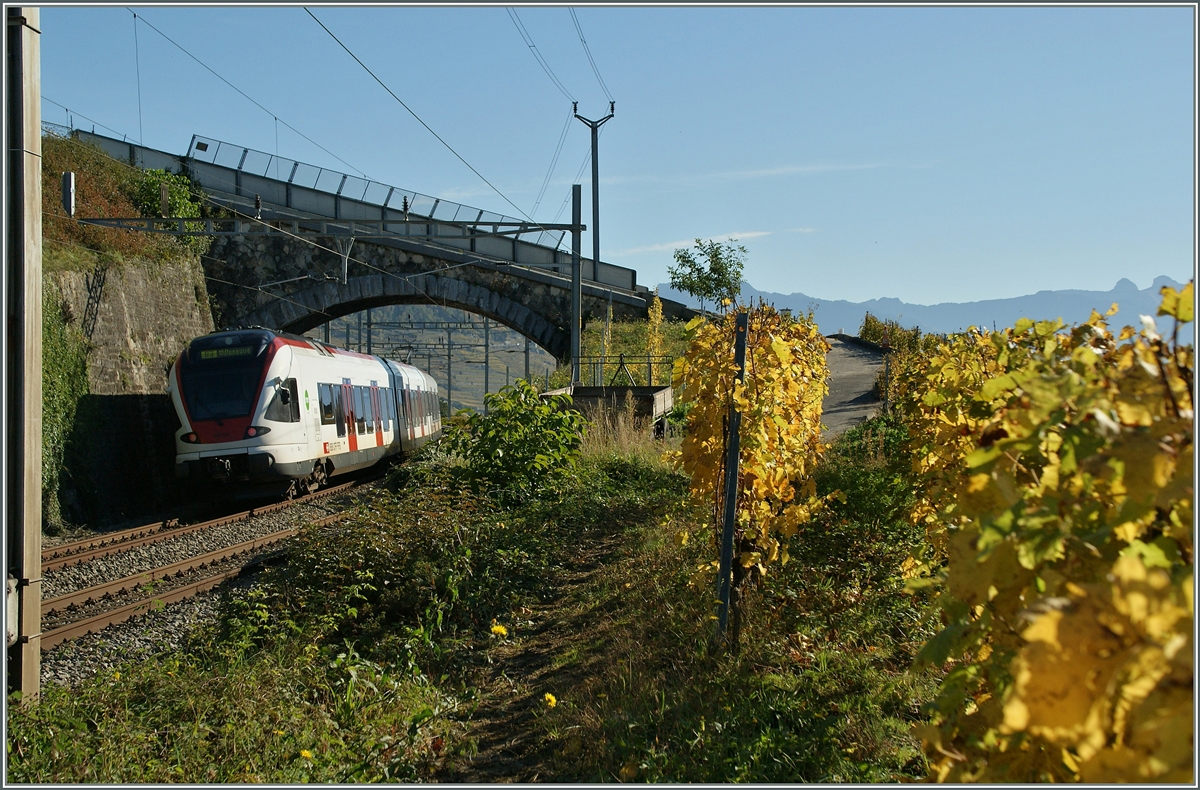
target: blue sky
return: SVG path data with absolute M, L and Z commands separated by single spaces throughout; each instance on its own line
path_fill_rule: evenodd
M 920 304 L 1010 297 L 1046 289 L 1108 290 L 1123 276 L 1145 289 L 1158 274 L 1188 280 L 1195 265 L 1195 21 L 1192 7 L 906 7 L 578 7 L 575 13 L 617 113 L 600 135 L 601 259 L 636 269 L 642 284 L 665 283 L 672 250 L 695 239 L 736 237 L 750 250 L 744 278 L 760 290 L 857 301 L 888 296 Z M 587 128 L 569 119 L 571 103 L 541 68 L 504 7 L 309 7 L 385 84 L 506 197 L 492 190 L 395 101 L 300 7 L 129 7 L 272 112 L 264 113 L 142 22 L 135 23 L 126 6 L 42 8 L 42 91 L 44 121 L 77 124 L 90 129 L 93 120 L 154 147 L 182 154 L 195 133 L 347 172 L 353 170 L 274 120 L 275 116 L 377 181 L 512 215 L 510 201 L 542 222 L 554 221 L 590 148 Z M 605 115 L 609 100 L 591 68 L 567 6 L 515 8 L 532 42 L 587 118 Z M 565 125 L 568 137 L 541 203 L 532 211 Z M 590 168 L 583 173 L 585 222 L 590 220 Z

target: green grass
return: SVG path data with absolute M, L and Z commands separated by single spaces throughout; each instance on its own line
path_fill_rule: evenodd
M 658 782 L 877 782 L 924 778 L 927 764 L 910 730 L 936 685 L 931 677 L 907 669 L 924 635 L 919 623 L 920 603 L 900 593 L 899 567 L 916 535 L 903 517 L 909 494 L 902 475 L 901 431 L 878 420 L 847 434 L 831 450 L 819 483 L 822 493 L 841 488 L 848 502 L 834 506 L 792 543 L 792 561 L 750 592 L 742 646 L 735 654 L 711 648 L 713 593 L 711 575 L 692 573 L 716 553 L 703 532 L 681 547 L 672 539 L 680 529 L 695 529 L 695 514 L 680 506 L 666 523 L 633 528 L 628 553 L 594 592 L 598 646 L 588 682 L 547 718 L 555 733 L 576 733 L 559 740 L 551 775 L 566 781 L 604 781 L 616 778 Z
M 433 448 L 392 476 L 392 491 L 369 502 L 334 530 L 304 530 L 288 564 L 273 570 L 253 592 L 229 595 L 219 624 L 198 634 L 191 650 L 118 667 L 70 692 L 51 686 L 37 705 L 9 707 L 9 777 L 18 782 L 356 782 L 458 778 L 505 757 L 479 735 L 480 718 L 510 709 L 525 735 L 521 777 L 555 781 L 758 782 L 831 781 L 876 782 L 925 778 L 925 761 L 909 730 L 935 686 L 933 677 L 908 670 L 916 647 L 926 635 L 919 624 L 921 602 L 899 593 L 899 565 L 916 536 L 902 516 L 908 499 L 898 429 L 877 419 L 849 433 L 830 450 L 819 482 L 822 492 L 839 488 L 848 494 L 792 543 L 792 561 L 750 592 L 740 651 L 712 649 L 712 579 L 696 569 L 716 556 L 685 497 L 686 481 L 656 458 L 649 440 L 635 453 L 593 433 L 573 476 L 505 508 L 460 487 L 454 461 Z M 516 715 L 541 699 L 551 690 L 558 702 Z M 520 699 L 500 695 L 510 682 L 528 693 Z M 536 609 L 553 628 L 527 624 Z M 508 624 L 506 638 L 491 634 L 492 623 Z

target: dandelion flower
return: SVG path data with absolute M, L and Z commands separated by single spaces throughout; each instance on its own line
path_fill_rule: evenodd
M 312 752 L 306 749 L 302 749 L 300 752 L 300 756 L 306 759 L 311 760 L 313 756 Z
M 509 634 L 505 626 L 498 624 L 493 624 L 490 630 L 492 634 L 501 637 L 505 637 Z
M 554 695 L 548 692 L 544 694 L 543 698 L 547 708 L 553 708 L 557 705 L 557 701 Z
M 115 681 L 119 681 L 121 677 L 121 673 L 118 671 L 113 673 L 113 678 Z

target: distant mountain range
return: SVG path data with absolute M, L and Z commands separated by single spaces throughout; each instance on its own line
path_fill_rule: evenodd
M 1022 316 L 1038 320 L 1061 318 L 1069 325 L 1087 320 L 1092 309 L 1105 313 L 1115 301 L 1120 310 L 1109 322 L 1115 326 L 1130 325 L 1141 327 L 1138 316 L 1142 314 L 1154 315 L 1161 301 L 1160 288 L 1166 284 L 1178 289 L 1183 285 L 1165 276 L 1159 276 L 1148 289 L 1140 290 L 1129 279 L 1121 279 L 1111 291 L 1062 290 L 1038 292 L 1027 296 L 962 303 L 944 303 L 932 305 L 909 304 L 892 297 L 859 302 L 840 300 L 825 300 L 802 293 L 782 294 L 757 290 L 747 282 L 742 283 L 742 302 L 754 305 L 760 298 L 780 309 L 804 312 L 813 309 L 819 327 L 825 335 L 840 332 L 856 335 L 867 311 L 879 319 L 892 319 L 906 327 L 919 327 L 923 332 L 940 333 L 956 332 L 973 325 L 990 328 L 1011 326 Z M 659 285 L 659 295 L 695 307 L 699 307 L 699 301 L 666 285 Z

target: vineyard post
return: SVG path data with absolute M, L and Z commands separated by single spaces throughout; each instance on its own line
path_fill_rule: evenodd
M 890 364 L 891 348 L 889 331 L 885 328 L 881 343 L 884 351 L 885 377 L 883 399 L 883 408 L 885 415 L 890 415 Z
M 741 416 L 735 401 L 731 400 L 726 447 L 723 526 L 718 574 L 718 594 L 719 606 L 716 638 L 718 642 L 725 642 L 730 604 L 734 529 L 736 517 L 736 505 L 740 446 L 739 435 Z M 735 364 L 738 369 L 735 385 L 744 381 L 748 315 L 745 311 L 736 315 Z

